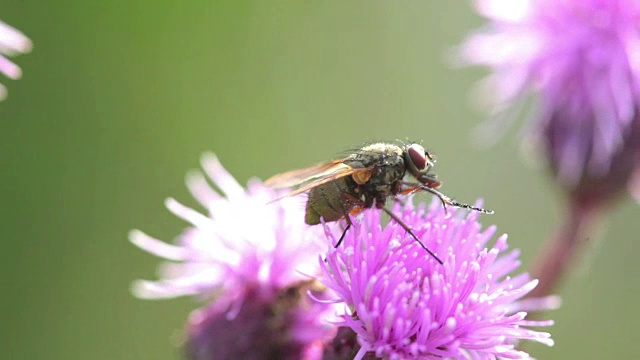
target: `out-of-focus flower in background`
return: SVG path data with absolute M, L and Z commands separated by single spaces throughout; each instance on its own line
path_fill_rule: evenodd
M 590 239 L 595 224 L 626 191 L 640 201 L 640 0 L 475 0 L 477 11 L 490 21 L 485 28 L 469 36 L 459 50 L 465 63 L 486 66 L 493 70 L 482 84 L 480 93 L 493 111 L 494 121 L 481 128 L 485 139 L 505 131 L 504 120 L 511 121 L 532 97 L 525 142 L 533 154 L 543 154 L 557 182 L 566 191 L 568 210 L 556 232 L 550 236 L 534 265 L 532 272 L 542 283 L 531 295 L 536 296 L 550 293 L 573 260 L 581 245 Z
M 403 207 L 397 205 L 394 210 L 422 241 L 444 261 L 443 266 L 430 256 L 395 221 L 382 226 L 379 211 L 366 211 L 363 216 L 346 235 L 342 246 L 329 251 L 326 260 L 320 259 L 324 274 L 321 281 L 336 293 L 348 310 L 339 325 L 352 330 L 361 346 L 356 358 L 373 355 L 378 358 L 393 359 L 419 358 L 424 359 L 463 359 L 528 358 L 528 354 L 515 348 L 518 339 L 532 340 L 548 345 L 554 344 L 548 333 L 531 330 L 530 326 L 550 326 L 552 321 L 526 321 L 527 310 L 550 309 L 560 304 L 556 297 L 522 300 L 538 283 L 526 274 L 510 275 L 520 264 L 518 250 L 507 251 L 507 235 L 499 236 L 493 245 L 488 245 L 496 230 L 495 225 L 484 229 L 477 221 L 478 213 L 474 212 L 464 217 L 465 211 L 450 208 L 448 217 L 438 201 L 434 201 L 427 211 L 424 206 L 414 209 L 410 202 Z
M 33 45 L 30 39 L 22 33 L 4 22 L 0 21 L 0 72 L 9 78 L 16 80 L 22 76 L 22 71 L 17 65 L 10 61 L 7 57 L 30 52 Z M 7 94 L 7 88 L 0 84 L 0 101 L 6 98 Z
M 288 198 L 269 204 L 279 194 L 256 180 L 251 181 L 246 190 L 223 168 L 214 155 L 208 153 L 202 157 L 202 165 L 207 175 L 221 191 L 222 196 L 212 188 L 203 174 L 196 171 L 187 177 L 187 185 L 194 197 L 209 213 L 204 215 L 171 199 L 165 202 L 169 210 L 191 224 L 176 240 L 176 244 L 169 244 L 151 237 L 137 230 L 132 231 L 130 238 L 135 245 L 155 255 L 172 261 L 161 267 L 159 281 L 136 281 L 133 286 L 134 295 L 146 299 L 158 299 L 189 295 L 210 301 L 204 307 L 193 312 L 188 321 L 186 352 L 193 359 L 231 358 L 254 359 L 272 358 L 293 359 L 311 359 L 320 357 L 323 342 L 331 338 L 336 328 L 325 321 L 335 313 L 331 305 L 314 301 L 308 295 L 309 291 L 321 298 L 327 290 L 309 277 L 319 275 L 320 269 L 316 260 L 319 253 L 328 247 L 322 226 L 310 227 L 304 223 L 304 203 L 297 198 Z
M 640 0 L 475 0 L 476 9 L 490 21 L 485 28 L 469 36 L 461 48 L 463 58 L 467 63 L 488 66 L 493 71 L 484 84 L 491 87 L 491 91 L 483 91 L 496 113 L 520 108 L 527 94 L 533 93 L 535 98 L 527 133 L 530 139 L 541 146 L 558 181 L 577 197 L 587 197 L 592 201 L 608 200 L 631 184 L 632 174 L 640 165 Z M 514 114 L 505 117 L 512 120 Z

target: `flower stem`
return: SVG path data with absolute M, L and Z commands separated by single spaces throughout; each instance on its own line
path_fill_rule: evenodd
M 540 280 L 539 285 L 528 295 L 532 298 L 547 296 L 553 292 L 562 280 L 570 266 L 574 264 L 580 252 L 587 243 L 592 240 L 591 231 L 603 212 L 603 202 L 577 197 L 569 201 L 569 208 L 567 214 L 559 225 L 558 230 L 548 238 L 537 257 L 532 268 L 533 277 Z

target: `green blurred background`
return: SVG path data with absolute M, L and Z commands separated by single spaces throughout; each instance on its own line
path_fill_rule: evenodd
M 469 32 L 482 24 L 467 2 L 386 1 L 225 1 L 210 0 L 168 5 L 153 1 L 61 2 L 9 1 L 0 5 L 0 19 L 24 31 L 35 43 L 33 52 L 16 60 L 25 73 L 20 81 L 1 80 L 9 88 L 9 98 L 0 105 L 0 199 L 2 203 L 2 359 L 180 359 L 180 351 L 175 347 L 189 311 L 198 305 L 191 299 L 151 302 L 132 298 L 128 286 L 136 278 L 154 278 L 158 260 L 129 244 L 126 232 L 135 227 L 169 241 L 186 225 L 165 211 L 162 200 L 169 195 L 195 206 L 182 183 L 187 170 L 197 167 L 200 154 L 211 149 L 241 182 L 321 161 L 370 140 L 419 139 L 438 156 L 437 170 L 447 194 L 472 203 L 480 195 L 497 214 L 481 220 L 510 234 L 511 246 L 521 248 L 527 266 L 562 212 L 562 199 L 542 172 L 526 165 L 517 150 L 517 126 L 493 148 L 481 151 L 470 144 L 469 136 L 483 116 L 469 105 L 470 89 L 483 73 L 475 69 L 452 69 L 446 59 L 447 52 Z M 607 232 L 562 289 L 563 308 L 549 315 L 558 322 L 551 330 L 557 343 L 554 348 L 528 347 L 539 359 L 610 359 L 634 357 L 637 338 L 639 280 L 638 207 L 627 200 L 611 215 Z

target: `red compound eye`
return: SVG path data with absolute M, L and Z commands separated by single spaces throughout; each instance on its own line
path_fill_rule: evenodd
M 410 159 L 417 169 L 421 170 L 425 168 L 427 160 L 425 156 L 425 151 L 423 147 L 417 144 L 413 144 L 408 147 L 407 151 Z

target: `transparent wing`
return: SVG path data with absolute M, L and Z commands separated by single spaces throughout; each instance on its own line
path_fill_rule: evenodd
M 311 180 L 328 176 L 352 168 L 349 166 L 344 164 L 341 159 L 319 164 L 305 168 L 295 170 L 275 175 L 265 181 L 265 185 L 274 188 L 283 188 L 296 186 Z
M 320 164 L 312 167 L 293 171 L 277 175 L 267 180 L 264 184 L 274 187 L 287 187 L 280 184 L 285 184 L 293 186 L 308 182 L 307 184 L 291 192 L 272 200 L 270 203 L 280 200 L 287 197 L 294 196 L 337 179 L 354 174 L 371 172 L 372 168 L 353 168 L 338 160 L 331 163 Z M 313 169 L 316 171 L 311 171 Z

